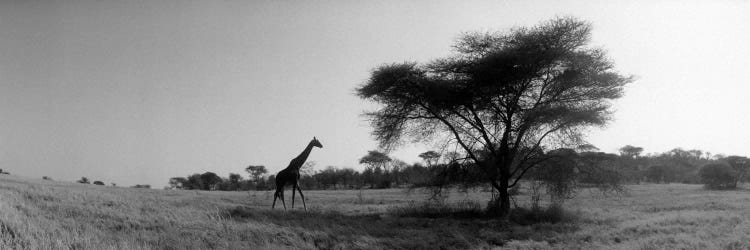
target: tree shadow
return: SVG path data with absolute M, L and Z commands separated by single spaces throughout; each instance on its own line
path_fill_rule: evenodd
M 347 242 L 355 242 L 364 238 L 372 238 L 379 245 L 372 248 L 401 249 L 427 249 L 444 248 L 451 249 L 484 248 L 503 245 L 512 240 L 526 240 L 547 241 L 551 243 L 562 241 L 566 235 L 579 230 L 575 223 L 561 223 L 557 224 L 547 223 L 523 225 L 515 223 L 506 223 L 473 210 L 462 212 L 454 209 L 452 214 L 446 210 L 421 213 L 407 213 L 392 211 L 385 214 L 346 215 L 336 211 L 313 210 L 306 212 L 262 209 L 242 206 L 224 208 L 220 212 L 220 218 L 241 223 L 259 222 L 289 229 L 301 236 L 312 238 L 318 248 L 338 248 Z M 311 236 L 309 232 L 317 232 Z

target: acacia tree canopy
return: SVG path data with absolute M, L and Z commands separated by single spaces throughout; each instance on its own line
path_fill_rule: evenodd
M 426 162 L 428 166 L 430 166 L 434 165 L 441 156 L 441 154 L 431 150 L 422 153 L 418 155 L 421 158 Z
M 370 168 L 382 168 L 386 169 L 387 167 L 387 163 L 392 161 L 392 159 L 385 153 L 376 150 L 372 150 L 367 152 L 369 153 L 361 158 L 360 157 L 359 163 L 361 164 L 365 164 Z
M 625 145 L 627 146 L 624 146 L 619 149 L 621 157 L 622 156 L 627 156 L 625 157 L 635 158 L 639 157 L 642 152 L 643 152 L 643 148 L 641 147 L 637 147 L 629 145 Z
M 249 173 L 252 177 L 253 175 L 253 180 L 258 181 L 260 177 L 264 174 L 269 173 L 264 165 L 251 165 L 247 167 L 246 167 L 245 171 Z
M 610 101 L 622 96 L 624 85 L 632 81 L 631 77 L 618 74 L 602 49 L 588 47 L 591 25 L 574 18 L 554 18 L 532 28 L 516 28 L 504 33 L 466 33 L 456 42 L 454 55 L 424 64 L 414 62 L 387 64 L 374 69 L 368 81 L 355 90 L 359 97 L 382 104 L 380 110 L 364 113 L 372 122 L 374 136 L 385 149 L 397 146 L 407 137 L 421 142 L 438 139 L 457 146 L 465 151 L 467 157 L 485 172 L 489 183 L 500 193 L 497 205 L 500 215 L 508 215 L 510 204 L 507 189 L 517 184 L 528 170 L 539 163 L 541 148 L 550 147 L 552 142 L 577 143 L 581 138 L 581 128 L 605 125 L 611 116 Z

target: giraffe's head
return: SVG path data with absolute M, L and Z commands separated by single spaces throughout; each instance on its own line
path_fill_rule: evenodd
M 312 141 L 311 140 L 311 145 L 315 147 L 321 148 L 323 147 L 321 143 L 314 137 Z

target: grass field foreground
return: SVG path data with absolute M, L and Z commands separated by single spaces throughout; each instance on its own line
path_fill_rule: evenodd
M 496 220 L 473 215 L 452 216 L 403 212 L 431 208 L 423 204 L 429 195 L 417 190 L 409 192 L 401 189 L 305 191 L 308 212 L 304 212 L 298 196 L 293 211 L 291 207 L 291 191 L 286 194 L 288 211 L 284 211 L 279 203 L 275 211 L 270 209 L 272 192 L 218 192 L 121 188 L 37 180 L 11 176 L 0 176 L 0 249 L 317 249 L 475 249 L 498 248 L 521 249 L 557 249 L 561 248 L 654 249 L 674 248 L 695 249 L 750 249 L 750 191 L 743 189 L 732 191 L 707 191 L 699 185 L 667 184 L 633 185 L 625 195 L 605 196 L 595 190 L 584 190 L 565 205 L 568 219 L 557 223 L 517 224 L 507 225 Z M 481 211 L 491 194 L 477 190 L 467 193 L 451 192 L 441 208 L 455 208 L 459 212 Z M 529 202 L 524 190 L 516 199 L 521 206 Z

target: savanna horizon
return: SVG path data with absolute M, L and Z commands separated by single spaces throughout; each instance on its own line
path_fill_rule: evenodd
M 108 187 L 32 179 L 3 175 L 0 179 L 0 230 L 0 247 L 18 249 L 222 249 L 230 248 L 283 249 L 345 248 L 350 249 L 422 249 L 438 247 L 453 249 L 503 247 L 519 249 L 584 248 L 635 249 L 684 248 L 719 248 L 742 249 L 750 246 L 750 214 L 746 213 L 750 203 L 750 191 L 744 188 L 730 191 L 713 191 L 696 184 L 656 184 L 626 185 L 627 192 L 617 195 L 605 195 L 596 189 L 582 189 L 573 199 L 565 203 L 565 212 L 558 221 L 526 224 L 521 209 L 510 224 L 479 215 L 492 193 L 479 188 L 466 192 L 450 191 L 437 203 L 425 202 L 431 194 L 422 189 L 334 190 L 306 192 L 309 212 L 304 212 L 300 207 L 270 210 L 273 191 L 228 192 L 220 191 L 156 190 Z M 531 203 L 530 190 L 525 184 L 514 197 L 519 206 L 527 206 Z

